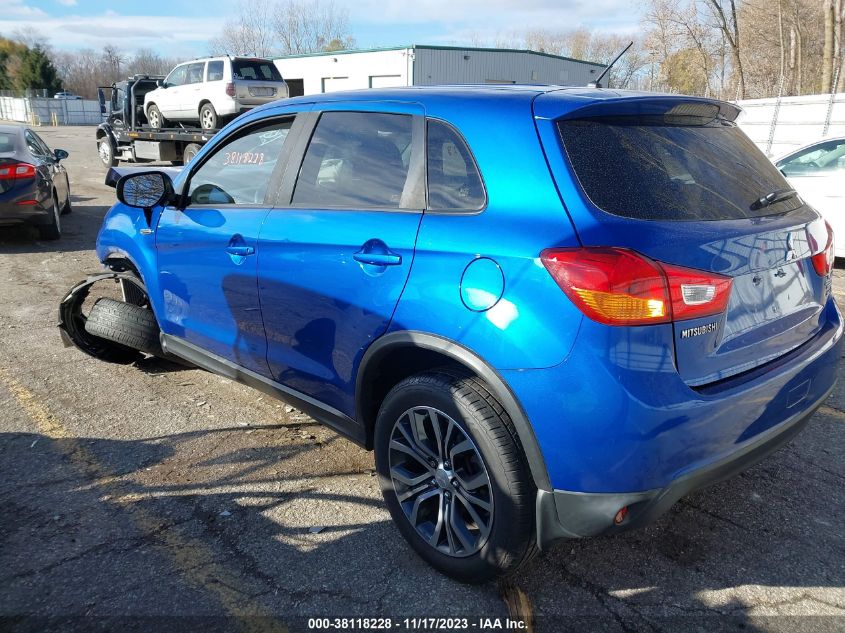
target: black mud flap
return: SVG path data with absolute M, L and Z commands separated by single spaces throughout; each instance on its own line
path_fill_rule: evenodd
M 101 281 L 114 280 L 121 283 L 123 290 L 123 299 L 138 306 L 146 301 L 146 290 L 141 281 L 131 273 L 121 272 L 111 272 L 93 275 L 75 285 L 65 296 L 60 303 L 58 325 L 63 344 L 67 347 L 74 346 L 89 355 L 104 361 L 126 364 L 139 360 L 142 356 L 141 351 L 92 335 L 85 330 L 86 317 L 82 311 L 82 307 L 93 286 Z

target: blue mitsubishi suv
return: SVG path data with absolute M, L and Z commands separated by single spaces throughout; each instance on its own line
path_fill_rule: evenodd
M 797 433 L 833 388 L 844 325 L 831 293 L 833 233 L 735 124 L 738 107 L 714 100 L 588 88 L 471 86 L 406 88 L 326 94 L 279 101 L 246 113 L 219 132 L 181 172 L 164 169 L 109 172 L 120 201 L 105 216 L 96 250 L 107 271 L 70 291 L 59 309 L 65 338 L 103 360 L 126 361 L 143 352 L 175 357 L 282 398 L 369 450 L 373 449 L 384 499 L 400 532 L 419 555 L 438 570 L 463 581 L 480 582 L 514 570 L 557 539 L 614 533 L 653 522 L 685 493 L 732 476 L 773 452 Z M 119 278 L 124 287 L 123 301 L 101 297 L 85 315 L 81 299 L 101 277 Z

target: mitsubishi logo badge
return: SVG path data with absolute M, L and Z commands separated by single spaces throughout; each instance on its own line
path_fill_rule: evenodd
M 786 241 L 787 252 L 784 261 L 789 262 L 796 258 L 796 255 L 793 246 L 793 237 L 792 233 L 788 233 Z

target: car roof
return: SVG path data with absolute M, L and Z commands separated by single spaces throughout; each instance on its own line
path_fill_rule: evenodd
M 242 60 L 255 60 L 272 62 L 273 60 L 265 57 L 244 55 L 217 55 L 219 56 L 202 57 L 184 61 L 176 64 L 173 68 L 180 66 L 193 63 L 203 63 L 209 61 Z
M 526 84 L 469 84 L 461 85 L 402 86 L 389 88 L 349 90 L 302 96 L 289 99 L 288 103 L 319 103 L 337 101 L 395 101 L 420 102 L 429 99 L 446 97 L 461 98 L 483 96 L 493 97 L 497 96 L 518 95 L 531 99 L 543 93 L 561 90 L 575 90 L 575 87 Z
M 466 85 L 445 85 L 417 86 L 341 91 L 295 97 L 260 106 L 257 110 L 267 110 L 276 107 L 300 104 L 316 104 L 336 102 L 399 102 L 444 106 L 471 101 L 482 107 L 494 107 L 499 103 L 521 101 L 526 104 L 537 103 L 537 116 L 557 117 L 590 104 L 621 102 L 633 103 L 647 101 L 682 102 L 693 102 L 715 104 L 724 112 L 730 112 L 733 119 L 739 111 L 738 107 L 729 103 L 705 98 L 637 91 L 576 86 L 527 84 L 470 84 Z

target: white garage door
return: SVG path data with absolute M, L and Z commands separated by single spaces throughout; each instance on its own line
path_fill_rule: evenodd
M 369 77 L 369 88 L 378 88 L 402 86 L 405 85 L 400 75 L 375 75 Z
M 348 87 L 348 77 L 326 77 L 322 79 L 322 92 L 324 93 L 347 89 Z

